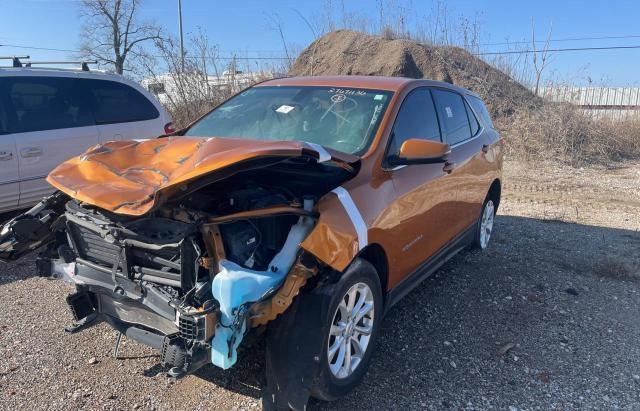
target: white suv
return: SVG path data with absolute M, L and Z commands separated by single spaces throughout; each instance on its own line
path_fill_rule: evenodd
M 141 86 L 116 74 L 56 69 L 12 68 L 0 68 L 0 212 L 31 206 L 54 190 L 45 180 L 48 173 L 60 163 L 83 152 L 89 147 L 105 141 L 154 138 L 174 131 L 169 115 L 155 98 Z

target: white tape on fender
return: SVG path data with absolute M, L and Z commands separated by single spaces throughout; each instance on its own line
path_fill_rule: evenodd
M 318 144 L 306 142 L 307 145 L 312 149 L 317 152 L 319 157 L 318 159 L 318 163 L 320 163 L 331 160 L 331 156 L 324 147 Z
M 338 187 L 331 191 L 337 196 L 349 216 L 357 234 L 358 240 L 358 247 L 361 251 L 368 243 L 367 227 L 357 207 L 353 201 L 348 191 L 342 187 Z

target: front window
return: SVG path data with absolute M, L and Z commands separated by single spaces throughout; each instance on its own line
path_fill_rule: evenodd
M 318 144 L 351 154 L 362 154 L 368 149 L 390 100 L 391 92 L 366 89 L 327 87 L 278 86 L 262 86 L 249 89 L 225 102 L 200 120 L 187 130 L 185 136 L 242 138 L 264 140 L 291 140 L 304 141 Z

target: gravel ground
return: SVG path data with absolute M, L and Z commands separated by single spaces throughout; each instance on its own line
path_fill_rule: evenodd
M 559 167 L 529 168 L 507 162 L 504 195 L 490 248 L 484 253 L 463 252 L 405 298 L 387 315 L 372 366 L 363 383 L 343 400 L 334 403 L 310 402 L 310 409 L 561 409 L 638 409 L 640 402 L 640 247 L 640 165 L 611 169 L 570 170 Z M 110 357 L 116 333 L 103 324 L 75 335 L 64 334 L 63 327 L 71 322 L 64 298 L 71 288 L 61 282 L 35 277 L 32 259 L 0 267 L 0 409 L 260 409 L 259 397 L 264 363 L 260 346 L 245 351 L 238 366 L 226 372 L 210 367 L 172 384 L 160 371 L 157 352 L 124 338 L 118 361 Z

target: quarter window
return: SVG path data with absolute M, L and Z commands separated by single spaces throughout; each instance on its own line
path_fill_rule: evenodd
M 399 111 L 394 124 L 391 144 L 389 150 L 389 155 L 399 155 L 402 144 L 409 139 L 420 139 L 437 141 L 441 141 L 438 121 L 432 98 L 429 90 L 425 88 L 421 88 L 413 91 L 405 98 Z
M 470 138 L 472 133 L 463 98 L 459 94 L 439 89 L 433 89 L 432 91 L 435 101 L 436 107 L 440 121 L 445 142 L 451 145 L 456 144 Z
M 479 132 L 480 126 L 476 117 L 473 111 L 465 99 L 465 108 L 466 108 L 469 121 L 471 129 L 471 133 L 473 137 L 474 136 Z
M 111 81 L 99 80 L 92 80 L 80 79 L 82 87 L 88 91 L 92 104 L 93 113 L 97 124 L 107 124 L 151 120 L 159 117 L 159 113 L 155 106 L 143 95 L 138 91 L 124 84 Z
M 6 94 L 10 107 L 5 107 L 7 117 L 11 119 L 9 126 L 4 125 L 11 133 L 18 133 L 87 126 L 93 125 L 91 114 L 87 107 L 83 104 L 78 94 L 75 79 L 58 77 L 16 77 L 0 79 L 0 90 Z
M 486 128 L 487 127 L 494 128 L 490 115 L 485 105 L 482 100 L 474 96 L 469 96 L 468 100 L 472 107 L 474 108 L 481 118 L 482 121 Z

